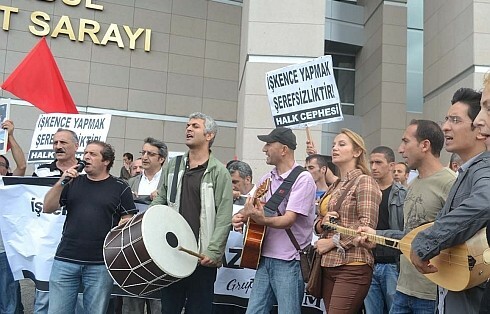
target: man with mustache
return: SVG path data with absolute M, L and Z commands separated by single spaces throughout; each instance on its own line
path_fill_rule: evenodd
M 75 156 L 78 146 L 78 136 L 73 130 L 59 128 L 53 137 L 53 150 L 55 154 L 55 159 L 53 162 L 40 165 L 33 174 L 33 176 L 44 177 L 60 177 L 64 171 L 74 166 L 78 163 L 78 159 Z
M 55 157 L 54 161 L 50 163 L 42 164 L 37 168 L 33 174 L 33 176 L 42 177 L 60 177 L 67 170 L 77 165 L 78 160 L 75 155 L 79 145 L 78 136 L 74 131 L 67 129 L 59 128 L 53 136 L 53 149 Z M 49 296 L 49 291 L 40 291 L 36 286 L 35 295 L 34 313 L 48 314 Z

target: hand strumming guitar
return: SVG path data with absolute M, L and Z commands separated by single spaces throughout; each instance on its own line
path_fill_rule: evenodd
M 437 267 L 431 264 L 429 260 L 427 261 L 423 261 L 417 254 L 414 250 L 410 250 L 410 259 L 412 263 L 415 267 L 420 273 L 425 274 L 434 273 L 438 271 Z
M 246 201 L 245 205 L 243 209 L 243 212 L 246 217 L 249 217 L 254 220 L 254 222 L 261 225 L 265 225 L 265 217 L 263 205 L 257 198 L 252 197 L 248 197 Z
M 243 226 L 250 216 L 257 224 L 263 224 L 259 222 L 264 220 L 264 215 L 263 206 L 256 198 L 252 197 L 248 197 L 244 206 L 241 210 L 232 217 L 232 222 L 233 230 L 242 233 L 243 231 Z M 256 206 L 261 206 L 259 210 Z M 262 213 L 260 216 L 260 212 Z

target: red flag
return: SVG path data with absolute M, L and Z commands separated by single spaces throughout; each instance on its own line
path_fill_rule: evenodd
M 78 113 L 76 107 L 70 94 L 44 37 L 40 41 L 29 53 L 2 85 L 1 88 L 10 92 L 18 97 L 31 103 L 46 113 Z

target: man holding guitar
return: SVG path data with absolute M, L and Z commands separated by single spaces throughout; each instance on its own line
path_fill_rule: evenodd
M 459 175 L 448 196 L 446 203 L 436 218 L 434 225 L 419 233 L 413 240 L 410 257 L 412 262 L 419 271 L 424 274 L 437 272 L 438 268 L 431 264 L 429 260 L 440 254 L 441 250 L 463 243 L 473 237 L 478 231 L 486 226 L 490 216 L 490 194 L 488 190 L 490 183 L 490 153 L 486 152 L 485 137 L 480 134 L 480 129 L 475 127 L 473 123 L 480 110 L 481 93 L 468 88 L 461 88 L 455 92 L 449 109 L 442 127 L 445 137 L 446 151 L 459 154 L 463 162 L 459 170 Z M 458 292 L 452 291 L 444 291 L 443 294 L 439 293 L 439 313 L 478 313 L 481 298 L 485 287 L 477 286 L 472 288 Z M 457 276 L 452 279 L 457 281 Z
M 455 179 L 455 174 L 450 170 L 442 165 L 439 158 L 444 142 L 444 136 L 440 128 L 435 122 L 427 120 L 412 120 L 404 132 L 402 140 L 398 150 L 407 163 L 410 169 L 418 170 L 419 175 L 413 180 L 408 189 L 403 208 L 404 218 L 404 230 L 389 229 L 385 230 L 374 230 L 368 227 L 359 227 L 357 231 L 380 235 L 391 238 L 400 239 L 416 227 L 434 220 L 437 214 L 444 205 L 446 198 Z M 434 312 L 436 296 L 436 285 L 430 281 L 424 276 L 417 272 L 406 257 L 400 257 L 400 271 L 395 294 L 390 313 L 425 313 L 430 314 Z M 368 247 L 374 243 L 367 241 L 367 236 L 359 237 L 360 244 Z
M 315 217 L 315 183 L 310 173 L 306 171 L 300 171 L 294 157 L 294 151 L 296 147 L 296 137 L 290 129 L 280 127 L 275 129 L 269 135 L 259 135 L 258 139 L 266 143 L 262 150 L 267 156 L 266 163 L 275 166 L 272 171 L 261 178 L 259 184 L 269 179 L 271 180 L 270 188 L 265 197 L 266 204 L 258 203 L 252 198 L 247 199 L 244 209 L 233 216 L 232 222 L 235 230 L 242 230 L 244 223 L 249 217 L 256 223 L 267 227 L 263 242 L 261 255 L 246 313 L 261 314 L 268 314 L 276 300 L 279 313 L 294 314 L 301 313 L 301 306 L 304 290 L 304 284 L 300 269 L 299 254 L 292 241 L 285 229 L 290 229 L 301 249 L 311 243 L 313 222 Z M 287 194 L 281 186 L 284 181 L 292 180 L 288 176 L 295 171 L 299 173 Z M 272 209 L 270 198 L 277 199 L 273 194 L 280 195 L 282 191 L 283 197 L 278 207 Z

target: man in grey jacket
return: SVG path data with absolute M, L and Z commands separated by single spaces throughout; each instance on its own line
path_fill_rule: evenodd
M 392 175 L 395 163 L 395 155 L 391 148 L 384 146 L 378 146 L 371 151 L 370 158 L 370 165 L 373 178 L 377 181 L 382 193 L 382 200 L 379 208 L 379 212 L 377 230 L 385 230 L 390 229 L 403 231 L 403 204 L 407 192 L 406 188 L 399 183 L 395 182 Z M 395 293 L 399 272 L 399 260 L 400 252 L 394 249 L 377 245 L 373 250 L 375 261 L 372 280 L 370 288 L 364 302 L 366 312 L 379 314 L 388 313 L 391 307 Z
M 438 255 L 441 250 L 463 243 L 474 236 L 481 229 L 486 226 L 490 216 L 490 194 L 487 189 L 490 184 L 490 153 L 486 152 L 485 137 L 480 134 L 480 130 L 472 125 L 480 110 L 481 93 L 468 88 L 461 88 L 453 95 L 452 104 L 441 127 L 445 136 L 446 151 L 459 154 L 463 162 L 460 168 L 458 177 L 450 191 L 445 204 L 432 226 L 419 233 L 412 242 L 410 258 L 417 270 L 424 274 L 437 272 L 437 268 L 430 263 L 430 259 Z M 457 292 L 439 289 L 438 300 L 438 307 L 439 313 L 478 313 L 481 298 L 484 290 L 484 286 L 477 286 L 466 290 Z
M 141 160 L 143 171 L 139 174 L 129 179 L 128 182 L 134 197 L 136 203 L 150 204 L 155 197 L 163 182 L 162 167 L 168 155 L 167 145 L 162 141 L 149 137 L 144 139 L 144 143 L 141 152 Z M 161 313 L 161 300 L 128 297 L 124 297 L 122 309 L 123 314 L 135 314 L 139 313 L 144 314 L 145 304 L 146 302 L 151 309 L 151 313 Z

